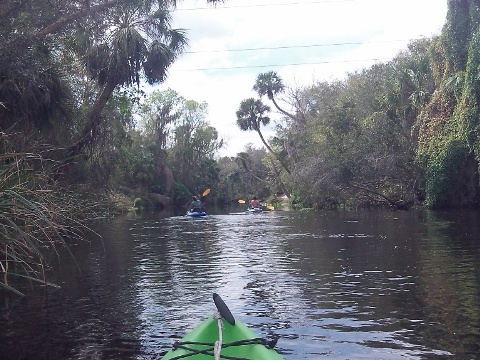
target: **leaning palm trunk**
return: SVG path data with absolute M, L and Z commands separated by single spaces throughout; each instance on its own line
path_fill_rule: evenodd
M 274 155 L 288 174 L 290 175 L 291 173 L 288 167 L 282 160 L 278 154 L 274 152 L 265 140 L 263 136 L 263 135 L 259 129 L 257 129 L 257 133 L 259 134 L 261 140 L 269 152 Z
M 128 0 L 109 0 L 99 4 L 92 6 L 88 6 L 83 9 L 68 15 L 61 17 L 38 32 L 37 36 L 42 38 L 48 35 L 56 32 L 62 29 L 66 26 L 76 21 L 85 17 L 91 16 L 93 14 L 98 13 L 111 8 L 128 2 Z
M 273 160 L 273 159 L 270 158 L 271 166 L 272 164 L 272 169 L 274 170 L 276 177 L 283 192 L 289 199 L 291 195 L 290 193 L 286 187 L 281 179 L 280 174 Z
M 80 138 L 72 145 L 68 148 L 67 157 L 67 162 L 71 161 L 82 152 L 85 147 L 92 144 L 95 138 L 101 123 L 101 114 L 118 83 L 110 79 L 105 85 L 100 95 L 97 99 L 88 115 L 87 122 L 83 129 Z
M 301 123 L 305 125 L 305 120 L 302 118 L 299 119 L 281 108 L 280 107 L 277 103 L 273 96 L 269 99 L 273 102 L 273 103 L 277 110 L 281 112 L 284 115 L 288 117 L 297 123 Z

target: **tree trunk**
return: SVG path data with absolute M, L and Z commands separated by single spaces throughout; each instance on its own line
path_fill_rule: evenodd
M 271 154 L 273 154 L 277 159 L 288 174 L 290 175 L 291 173 L 287 166 L 280 158 L 271 148 L 265 140 L 263 136 L 263 135 L 259 129 L 259 127 L 257 127 L 257 132 L 259 135 L 261 139 L 261 140 Z
M 286 116 L 293 120 L 293 121 L 297 123 L 301 123 L 305 126 L 306 122 L 304 118 L 300 119 L 282 109 L 279 106 L 276 102 L 273 96 L 270 98 L 274 105 L 277 109 L 279 111 Z
M 109 0 L 104 3 L 89 7 L 74 13 L 61 18 L 57 20 L 53 23 L 45 27 L 37 33 L 38 37 L 42 38 L 49 34 L 53 33 L 57 31 L 76 20 L 81 18 L 98 12 L 104 9 L 118 5 L 126 2 L 129 0 Z
M 95 137 L 95 135 L 101 122 L 101 113 L 105 106 L 108 100 L 111 96 L 117 85 L 117 82 L 113 80 L 109 80 L 105 86 L 102 92 L 95 102 L 87 118 L 87 122 L 84 127 L 81 135 L 79 140 L 69 147 L 67 153 L 67 162 L 72 161 L 74 157 L 79 155 L 81 153 L 85 146 L 92 143 Z
M 359 184 L 354 183 L 350 183 L 350 185 L 354 187 L 362 190 L 369 193 L 376 195 L 381 198 L 382 198 L 392 207 L 399 210 L 407 210 L 414 204 L 414 200 L 413 198 L 406 201 L 402 200 L 396 200 L 389 197 L 379 192 L 378 191 Z
M 274 161 L 270 158 L 271 164 L 277 178 L 280 186 L 283 192 L 287 198 L 290 198 L 291 195 L 285 186 L 283 182 L 280 177 L 280 175 L 275 165 Z
M 272 96 L 270 98 L 274 105 L 281 113 L 295 121 L 297 121 L 297 119 L 292 115 L 287 112 L 279 107 L 272 94 Z

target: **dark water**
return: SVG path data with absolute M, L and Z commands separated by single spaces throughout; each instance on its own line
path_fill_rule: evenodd
M 311 359 L 480 359 L 480 212 L 370 212 L 348 213 L 339 212 L 313 213 L 275 211 L 261 214 L 219 214 L 200 219 L 154 215 L 147 218 L 123 217 L 103 224 L 96 229 L 103 237 L 103 242 L 82 243 L 72 247 L 80 269 L 66 256 L 52 270 L 51 279 L 63 287 L 45 293 L 38 287 L 24 289 L 29 296 L 20 298 L 0 292 L 0 359 L 154 359 L 167 351 L 175 338 L 180 337 L 215 311 L 211 293 L 220 293 L 235 317 L 245 323 L 261 336 L 279 335 L 277 350 L 288 360 Z

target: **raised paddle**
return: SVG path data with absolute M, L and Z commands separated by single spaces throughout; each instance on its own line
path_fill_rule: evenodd
M 200 199 L 201 202 L 203 202 L 206 196 L 210 193 L 211 189 L 209 188 L 207 188 L 202 194 L 201 198 Z
M 225 303 L 219 295 L 215 293 L 213 293 L 213 299 L 216 306 L 222 318 L 224 318 L 229 324 L 234 325 L 235 325 L 235 320 L 232 314 L 229 309 Z
M 241 204 L 245 204 L 246 201 L 241 199 L 237 201 L 239 202 L 237 203 Z

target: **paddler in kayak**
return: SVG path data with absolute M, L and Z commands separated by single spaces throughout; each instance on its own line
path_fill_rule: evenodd
M 249 207 L 254 209 L 257 208 L 261 208 L 261 206 L 260 202 L 255 195 L 250 202 L 249 205 Z
M 198 200 L 196 196 L 193 196 L 192 201 L 190 205 L 190 211 L 193 212 L 201 212 L 202 210 L 202 205 L 203 205 L 199 199 Z

